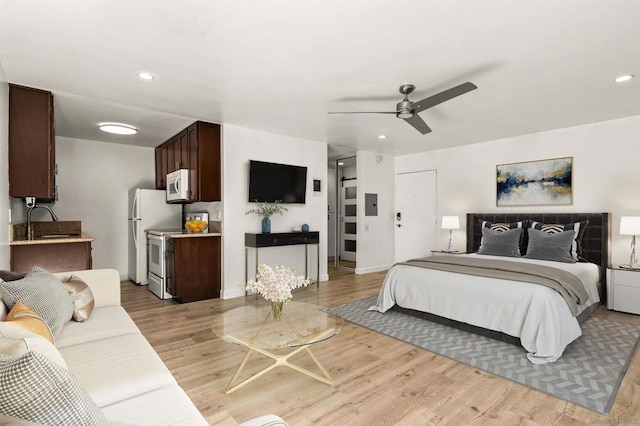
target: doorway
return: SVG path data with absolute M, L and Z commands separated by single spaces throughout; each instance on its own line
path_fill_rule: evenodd
M 330 237 L 328 247 L 329 265 L 336 269 L 355 271 L 357 260 L 357 175 L 356 156 L 337 159 L 329 165 L 329 179 L 333 181 L 329 193 L 329 212 L 328 216 Z
M 395 262 L 402 262 L 409 259 L 430 256 L 432 250 L 437 249 L 437 174 L 435 170 L 396 174 L 396 203 Z

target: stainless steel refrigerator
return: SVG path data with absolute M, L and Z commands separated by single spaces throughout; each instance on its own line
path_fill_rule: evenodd
M 128 242 L 128 276 L 134 282 L 141 285 L 148 285 L 147 240 L 145 230 L 155 228 L 163 228 L 182 229 L 182 205 L 166 203 L 166 192 L 161 190 L 134 188 L 129 190 L 128 199 Z

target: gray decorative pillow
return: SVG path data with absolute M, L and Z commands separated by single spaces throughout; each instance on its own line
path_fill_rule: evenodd
M 22 279 L 8 282 L 0 281 L 0 295 L 7 306 L 10 310 L 17 301 L 21 301 L 39 314 L 48 325 L 55 340 L 63 326 L 72 318 L 74 306 L 65 286 L 59 279 L 49 272 L 35 265 L 32 271 Z
M 1 270 L 0 271 L 0 280 L 7 281 L 12 281 L 24 278 L 26 275 L 26 273 L 20 273 L 11 271 Z
M 493 230 L 485 227 L 486 228 L 482 228 L 482 239 L 478 254 L 514 257 L 521 257 L 520 244 L 523 228 L 518 228 L 502 231 Z
M 43 355 L 36 352 L 29 352 L 18 358 L 0 353 L 0 413 L 33 422 L 51 425 L 106 425 L 107 423 L 103 413 L 81 385 L 75 376 Z
M 588 224 L 588 220 L 586 221 L 564 224 L 547 224 L 535 221 L 531 223 L 531 228 L 551 234 L 561 233 L 570 230 L 574 232 L 574 241 L 572 242 L 571 255 L 575 261 L 578 261 L 582 251 L 581 243 Z
M 568 263 L 575 263 L 576 261 L 572 255 L 572 248 L 575 237 L 575 233 L 572 229 L 558 233 L 550 233 L 532 228 L 528 228 L 528 244 L 525 258 L 534 259 L 547 260 Z

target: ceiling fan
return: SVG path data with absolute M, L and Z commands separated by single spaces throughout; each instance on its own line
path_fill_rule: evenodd
M 409 101 L 408 96 L 415 90 L 415 86 L 411 84 L 404 84 L 399 87 L 399 92 L 404 95 L 404 99 L 396 105 L 396 111 L 390 112 L 327 112 L 330 114 L 354 114 L 363 113 L 386 114 L 394 114 L 399 118 L 403 119 L 417 130 L 423 135 L 431 132 L 431 129 L 418 114 L 427 109 L 478 88 L 472 83 L 466 82 L 464 83 L 431 96 L 416 102 Z

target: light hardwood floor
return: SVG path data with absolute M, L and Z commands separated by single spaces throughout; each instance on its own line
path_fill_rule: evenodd
M 245 348 L 224 342 L 213 334 L 210 328 L 213 316 L 226 310 L 253 301 L 253 297 L 225 300 L 217 299 L 179 305 L 172 301 L 160 301 L 145 288 L 124 280 L 122 284 L 123 305 L 198 408 L 211 424 L 232 425 L 263 414 L 273 413 L 282 417 L 291 425 L 560 425 L 640 425 L 640 354 L 636 353 L 625 377 L 610 415 L 604 416 L 591 411 L 355 325 L 347 323 L 339 335 L 313 346 L 313 351 L 336 381 L 334 388 L 287 368 L 278 368 L 229 396 L 224 393 L 224 389 L 245 353 Z M 330 281 L 321 283 L 320 289 L 310 288 L 296 292 L 294 298 L 328 306 L 335 305 L 377 294 L 385 273 L 358 275 L 330 268 Z M 640 325 L 640 317 L 609 311 L 601 307 L 595 315 Z M 254 354 L 249 366 L 256 369 L 268 365 L 269 361 Z M 301 353 L 295 360 L 310 369 L 314 367 Z

